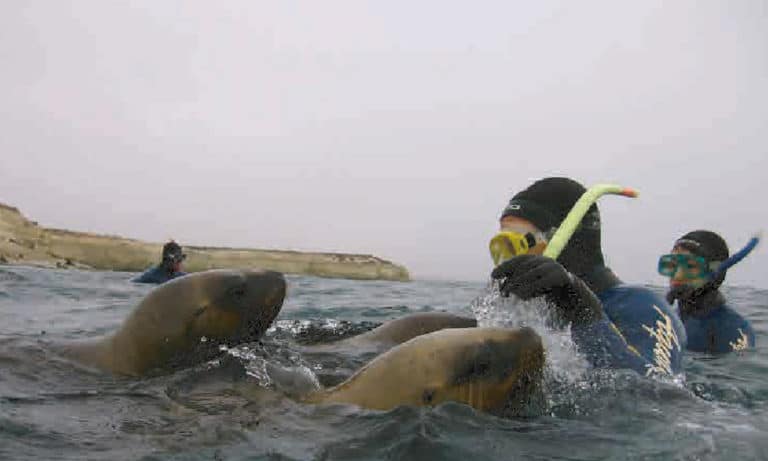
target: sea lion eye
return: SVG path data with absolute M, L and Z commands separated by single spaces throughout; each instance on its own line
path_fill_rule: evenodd
M 237 286 L 229 289 L 228 292 L 229 295 L 237 298 L 241 298 L 245 296 L 246 292 L 245 288 L 242 284 Z
M 422 399 L 423 403 L 427 404 L 431 404 L 433 401 L 435 394 L 435 390 L 433 389 L 428 389 L 424 391 L 422 395 Z
M 474 374 L 480 376 L 486 376 L 489 372 L 491 367 L 487 360 L 480 360 L 474 364 Z

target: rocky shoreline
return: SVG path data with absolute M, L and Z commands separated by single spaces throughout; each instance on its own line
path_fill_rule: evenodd
M 157 263 L 163 243 L 154 243 L 115 236 L 87 233 L 41 227 L 37 222 L 27 219 L 17 208 L 0 203 L 0 264 L 30 265 L 39 267 L 126 271 L 139 272 Z M 332 278 L 342 278 L 362 280 L 376 280 L 409 281 L 410 277 L 405 267 L 371 255 L 239 248 L 205 247 L 183 245 L 187 256 L 184 269 L 191 272 L 217 268 L 260 268 L 274 270 L 289 274 L 298 274 Z

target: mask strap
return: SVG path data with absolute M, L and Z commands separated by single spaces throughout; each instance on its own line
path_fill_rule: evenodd
M 529 249 L 534 247 L 537 244 L 535 236 L 531 233 L 529 232 L 524 235 L 527 244 Z

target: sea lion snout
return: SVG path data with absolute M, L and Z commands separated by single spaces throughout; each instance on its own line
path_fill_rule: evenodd
M 505 329 L 498 331 L 498 335 L 491 335 L 476 349 L 476 363 L 486 363 L 485 372 L 487 376 L 494 376 L 499 379 L 506 380 L 511 370 L 530 369 L 539 369 L 544 363 L 544 351 L 541 338 L 535 330 L 529 327 L 523 327 L 518 329 Z
M 532 327 L 522 327 L 515 329 L 505 329 L 500 332 L 502 336 L 490 340 L 495 346 L 493 349 L 495 355 L 499 357 L 502 363 L 506 363 L 509 366 L 529 368 L 539 368 L 543 365 L 544 359 L 544 349 L 541 337 Z
M 282 273 L 271 271 L 262 271 L 250 270 L 243 272 L 244 282 L 244 293 L 239 295 L 245 298 L 244 302 L 246 309 L 246 314 L 249 319 L 247 336 L 252 339 L 260 338 L 270 326 L 281 310 L 286 293 L 286 282 Z
M 520 328 L 515 331 L 519 344 L 523 345 L 527 348 L 528 347 L 539 347 L 543 348 L 542 341 L 540 336 L 533 328 L 526 326 Z
M 247 269 L 243 270 L 210 271 L 208 282 L 208 289 L 215 293 L 203 312 L 195 321 L 194 335 L 218 338 L 230 344 L 254 341 L 260 339 L 280 312 L 286 292 L 286 281 L 281 272 Z
M 251 294 L 252 300 L 249 307 L 270 310 L 273 318 L 280 312 L 286 293 L 286 282 L 282 273 L 271 271 L 250 271 L 245 273 L 247 291 Z
M 521 340 L 519 342 L 522 352 L 522 354 L 519 359 L 521 364 L 526 368 L 531 369 L 539 369 L 543 366 L 545 359 L 544 348 L 542 340 L 538 333 L 532 327 L 524 327 L 517 330 Z

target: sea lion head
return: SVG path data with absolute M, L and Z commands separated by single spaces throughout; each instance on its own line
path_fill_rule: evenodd
M 499 412 L 517 405 L 517 401 L 527 400 L 531 390 L 538 384 L 544 362 L 544 354 L 541 339 L 532 328 L 526 327 L 519 329 L 491 328 L 466 329 L 450 340 L 438 354 L 444 356 L 443 376 L 431 382 L 425 382 L 421 397 L 424 404 L 435 404 L 448 401 L 462 402 L 482 411 Z
M 286 292 L 286 284 L 283 275 L 277 272 L 249 270 L 218 270 L 207 272 L 203 282 L 205 295 L 187 326 L 187 335 L 195 339 L 205 338 L 231 345 L 238 343 L 258 340 L 270 326 L 281 309 Z
M 257 340 L 265 333 L 281 309 L 286 292 L 286 284 L 283 275 L 277 272 L 256 270 L 210 270 L 180 277 L 157 287 L 146 296 L 126 320 L 113 338 L 115 352 L 124 357 L 125 367 L 129 374 L 141 374 L 151 368 L 171 366 L 183 366 L 209 359 L 218 354 L 222 345 L 231 346 Z

